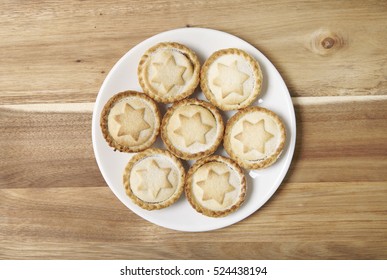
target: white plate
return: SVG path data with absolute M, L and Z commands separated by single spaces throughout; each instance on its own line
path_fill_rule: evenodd
M 101 172 L 105 180 L 113 192 L 120 200 L 124 204 L 139 216 L 157 225 L 176 230 L 187 231 L 207 231 L 229 226 L 247 217 L 263 206 L 268 199 L 274 194 L 288 171 L 294 151 L 296 134 L 296 125 L 293 105 L 287 88 L 279 73 L 270 61 L 259 51 L 248 43 L 230 34 L 214 30 L 199 28 L 184 28 L 169 31 L 156 35 L 142 42 L 127 52 L 116 64 L 107 76 L 98 94 L 93 112 L 92 127 L 92 140 L 96 159 Z M 141 56 L 149 48 L 162 41 L 175 41 L 183 44 L 195 51 L 202 63 L 216 50 L 233 47 L 245 50 L 258 60 L 261 66 L 264 79 L 261 98 L 253 104 L 270 109 L 277 113 L 283 120 L 287 129 L 288 139 L 282 156 L 275 164 L 268 168 L 263 170 L 246 172 L 248 187 L 247 197 L 245 202 L 239 210 L 226 217 L 220 218 L 210 218 L 197 213 L 189 204 L 183 194 L 179 201 L 170 207 L 156 211 L 147 211 L 135 205 L 125 193 L 122 181 L 122 171 L 133 154 L 115 152 L 106 143 L 101 132 L 99 124 L 100 114 L 104 105 L 110 97 L 117 93 L 128 89 L 142 91 L 137 79 L 137 66 Z M 201 99 L 205 99 L 199 87 L 194 95 Z M 156 147 L 164 147 L 159 137 L 156 143 Z M 226 155 L 222 148 L 217 152 Z M 235 113 L 235 112 L 225 114 L 228 117 Z

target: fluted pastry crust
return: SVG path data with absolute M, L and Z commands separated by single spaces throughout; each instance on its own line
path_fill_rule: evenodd
M 230 110 L 242 109 L 250 105 L 260 95 L 262 86 L 262 72 L 259 63 L 249 54 L 242 50 L 234 48 L 218 50 L 208 58 L 202 66 L 200 78 L 200 86 L 206 97 L 212 104 L 225 111 Z
M 235 211 L 241 206 L 245 199 L 246 193 L 246 180 L 243 170 L 231 159 L 216 155 L 214 155 L 198 160 L 189 170 L 186 178 L 185 189 L 186 197 L 193 208 L 204 215 L 211 217 L 221 217 L 226 216 Z
M 100 124 L 103 135 L 109 146 L 122 152 L 137 152 L 142 151 L 151 146 L 155 141 L 159 133 L 161 116 L 157 105 L 151 98 L 144 94 L 136 91 L 129 90 L 117 94 L 110 98 L 103 108 L 100 119 Z
M 168 207 L 177 201 L 183 192 L 185 179 L 185 170 L 179 159 L 178 159 L 169 152 L 164 150 L 152 148 L 133 156 L 126 166 L 123 175 L 123 181 L 126 193 L 132 200 L 136 204 L 146 210 L 157 210 Z
M 232 159 L 236 161 L 241 166 L 248 169 L 259 169 L 267 167 L 273 164 L 278 158 L 284 149 L 286 138 L 286 129 L 281 119 L 274 112 L 261 107 L 256 106 L 243 109 L 238 112 L 232 117 L 228 121 L 226 125 L 224 140 L 223 144 L 225 149 Z
M 158 102 L 167 103 L 171 103 L 185 98 L 192 94 L 199 83 L 200 69 L 200 63 L 195 53 L 187 47 L 181 44 L 174 42 L 162 42 L 152 47 L 145 52 L 141 58 L 139 63 L 137 72 L 139 82 L 144 92 Z
M 165 144 L 168 150 L 178 157 L 184 159 L 198 159 L 209 155 L 215 152 L 222 140 L 224 131 L 224 125 L 222 117 L 215 106 L 207 102 L 196 99 L 185 99 L 175 103 L 172 107 L 170 107 L 163 118 L 161 126 L 161 137 Z

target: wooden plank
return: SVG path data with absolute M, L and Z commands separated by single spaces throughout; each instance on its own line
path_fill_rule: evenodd
M 319 259 L 323 258 L 330 259 L 385 259 L 387 248 L 387 242 L 350 242 L 289 242 L 221 242 L 217 243 L 209 242 L 170 242 L 161 244 L 154 242 L 145 243 L 123 242 L 117 241 L 108 243 L 98 242 L 67 242 L 55 243 L 44 241 L 30 243 L 32 242 L 0 242 L 0 248 L 4 248 L 0 253 L 0 259 L 167 259 L 181 259 L 185 260 L 190 259 L 203 259 L 207 260 L 216 259 Z
M 248 218 L 230 227 L 207 233 L 181 233 L 156 226 L 140 218 L 120 203 L 106 186 L 96 166 L 91 145 L 91 104 L 43 105 L 8 105 L 0 107 L 0 161 L 0 258 L 158 258 L 337 258 L 382 259 L 387 257 L 387 198 L 386 151 L 387 101 L 383 98 L 325 98 L 295 99 L 298 125 L 298 139 L 294 161 L 286 179 L 272 199 L 260 210 Z M 242 250 L 234 250 L 235 242 L 239 242 Z M 213 248 L 212 253 L 207 252 L 209 247 Z M 158 250 L 153 249 L 158 241 Z
M 162 31 L 189 26 L 207 27 L 229 32 L 246 40 L 262 51 L 276 65 L 288 85 L 293 96 L 372 95 L 386 94 L 387 54 L 384 47 L 387 43 L 387 3 L 383 1 L 288 1 L 240 1 L 236 10 L 234 1 L 196 1 L 194 6 L 190 2 L 172 1 L 107 1 L 91 4 L 80 1 L 57 1 L 2 1 L 2 10 L 0 14 L 1 51 L 0 56 L 0 104 L 56 102 L 93 102 L 100 87 L 109 70 L 124 53 L 143 40 Z
M 94 159 L 91 141 L 91 107 L 75 104 L 62 107 L 46 105 L 17 105 L 0 107 L 0 127 L 2 132 L 0 136 L 0 188 L 47 187 L 84 187 L 105 185 Z M 318 100 L 304 106 L 296 104 L 297 122 L 297 141 L 294 159 L 287 178 L 287 182 L 316 182 L 387 181 L 387 133 L 387 99 L 380 98 L 367 101 L 363 99 L 342 102 L 340 97 L 335 97 L 339 102 L 327 103 L 324 97 L 321 105 Z M 51 110 L 63 110 L 54 112 Z
M 363 98 L 346 102 L 339 98 L 337 102 L 326 102 L 325 97 L 320 104 L 317 97 L 315 102 L 303 105 L 296 102 L 295 106 L 297 122 L 297 141 L 294 159 L 288 176 L 289 182 L 315 182 L 330 181 L 335 182 L 358 181 L 387 181 L 387 173 L 383 170 L 387 170 L 387 123 L 387 101 L 382 98 L 367 101 Z
M 178 233 L 155 226 L 134 215 L 119 202 L 105 185 L 95 165 L 90 144 L 90 113 L 46 112 L 41 113 L 2 109 L 0 114 L 2 127 L 1 142 L 2 155 L 1 159 L 0 222 L 0 241 L 9 244 L 26 244 L 30 251 L 42 249 L 37 245 L 43 240 L 56 244 L 93 241 L 100 244 L 101 249 L 117 241 L 122 241 L 139 243 L 160 241 L 168 243 L 174 240 L 187 240 L 223 242 L 257 242 L 256 246 L 263 242 L 312 242 L 311 248 L 316 247 L 315 242 L 323 242 L 325 256 L 341 258 L 357 252 L 353 257 L 366 258 L 384 258 L 384 251 L 365 249 L 369 242 L 379 242 L 383 245 L 386 240 L 387 188 L 385 170 L 384 136 L 376 133 L 376 139 L 356 140 L 360 147 L 369 145 L 368 141 L 378 143 L 379 149 L 369 149 L 370 160 L 366 153 L 348 159 L 348 141 L 342 141 L 341 137 L 351 137 L 343 133 L 321 145 L 318 137 L 312 137 L 316 132 L 323 136 L 330 135 L 322 128 L 314 130 L 317 125 L 330 127 L 331 122 L 337 126 L 337 120 L 329 120 L 333 110 L 332 105 L 321 106 L 311 105 L 297 108 L 299 124 L 304 129 L 299 135 L 302 145 L 298 147 L 292 170 L 279 191 L 266 206 L 251 217 L 229 228 L 209 233 L 195 234 Z M 343 129 L 347 126 L 360 128 L 356 131 L 367 131 L 367 121 L 385 132 L 385 122 L 375 120 L 385 119 L 385 102 L 372 106 L 372 102 L 356 104 L 346 104 L 340 110 L 341 114 L 351 114 L 355 108 L 357 113 L 336 128 Z M 162 254 L 171 249 L 167 246 L 155 255 L 150 251 L 136 251 L 133 256 L 164 258 Z M 337 140 L 342 149 L 333 149 L 328 156 L 320 152 L 336 144 Z M 36 255 L 54 257 L 58 254 L 47 249 Z M 275 256 L 294 257 L 294 251 L 284 253 L 282 248 Z M 125 253 L 113 246 L 111 257 Z M 366 246 L 348 249 L 355 240 Z M 5 257 L 14 253 L 6 248 L 2 251 Z M 337 247 L 332 247 L 331 242 L 345 242 Z M 69 247 L 63 248 L 65 256 L 69 257 Z M 359 169 L 345 171 L 351 164 Z M 219 251 L 213 256 L 223 256 L 224 251 Z M 324 116 L 320 123 L 314 115 Z M 16 139 L 11 147 L 8 139 Z M 278 248 L 278 243 L 267 248 Z M 195 244 L 186 244 L 186 250 Z M 178 259 L 179 254 L 169 253 Z M 23 257 L 22 252 L 15 256 Z M 228 245 L 216 245 L 222 248 Z M 306 255 L 314 258 L 318 255 Z M 370 114 L 368 108 L 373 108 Z
M 381 249 L 387 245 L 387 189 L 385 181 L 380 183 L 310 183 L 284 184 L 275 196 L 260 210 L 248 218 L 230 227 L 212 232 L 198 233 L 184 233 L 161 228 L 143 220 L 127 209 L 115 198 L 108 188 L 78 188 L 4 189 L 0 190 L 0 244 L 3 257 L 10 256 L 22 243 L 27 250 L 38 251 L 37 256 L 54 256 L 64 250 L 64 256 L 72 258 L 84 257 L 86 253 L 70 257 L 66 251 L 80 243 L 98 244 L 92 252 L 104 255 L 104 249 L 109 248 L 109 257 L 123 256 L 124 252 L 120 251 L 118 244 L 140 244 L 144 245 L 158 243 L 160 252 L 149 249 L 143 252 L 137 249 L 129 250 L 127 256 L 133 253 L 133 257 L 162 258 L 164 253 L 170 250 L 168 245 L 182 239 L 185 249 L 194 248 L 201 243 L 210 243 L 212 247 L 219 248 L 212 256 L 227 257 L 222 250 L 227 250 L 227 242 L 255 243 L 254 249 L 262 243 L 273 243 L 266 250 L 286 244 L 291 241 L 294 245 L 273 254 L 263 251 L 256 252 L 247 250 L 246 258 L 263 256 L 285 258 L 297 257 L 298 252 L 291 251 L 298 245 L 301 251 L 306 248 L 322 245 L 322 250 L 299 256 L 318 258 L 318 256 L 344 258 L 385 258 L 387 250 Z M 173 251 L 164 257 L 183 258 L 183 251 Z M 230 258 L 244 258 L 239 251 L 230 254 Z M 18 253 L 14 257 L 28 257 L 28 254 Z M 41 244 L 51 244 L 51 250 L 41 246 Z M 351 250 L 348 245 L 358 242 L 357 246 Z M 374 243 L 373 249 L 364 247 L 370 243 Z M 51 252 L 57 243 L 59 252 Z M 380 249 L 375 249 L 376 244 L 380 245 Z M 205 250 L 200 256 L 205 258 Z M 349 255 L 356 252 L 354 256 Z
M 29 112 L 24 110 L 10 109 L 0 109 L 0 151 L 0 188 L 37 187 L 67 187 L 104 185 L 104 181 L 98 170 L 93 154 L 91 142 L 91 112 Z

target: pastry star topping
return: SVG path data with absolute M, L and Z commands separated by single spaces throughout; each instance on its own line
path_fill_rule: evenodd
M 237 62 L 236 60 L 229 66 L 219 63 L 217 64 L 218 70 L 218 76 L 213 80 L 213 84 L 221 88 L 222 98 L 225 98 L 232 93 L 235 93 L 239 95 L 243 95 L 243 84 L 250 76 L 238 70 L 237 66 Z
M 228 171 L 222 174 L 218 174 L 211 168 L 208 172 L 208 177 L 204 180 L 197 182 L 197 184 L 203 191 L 202 201 L 206 201 L 212 199 L 216 201 L 221 205 L 223 204 L 226 193 L 233 192 L 236 188 L 229 183 L 230 172 Z
M 194 116 L 188 117 L 182 114 L 178 115 L 180 122 L 180 127 L 173 132 L 180 136 L 184 139 L 186 147 L 188 147 L 196 142 L 198 142 L 202 144 L 206 144 L 206 140 L 205 136 L 213 127 L 213 126 L 203 123 L 200 112 L 198 112 L 193 115 Z
M 129 135 L 136 141 L 138 141 L 140 134 L 143 130 L 149 129 L 152 126 L 144 120 L 145 108 L 136 109 L 127 103 L 125 103 L 124 109 L 124 113 L 114 116 L 115 121 L 117 121 L 120 126 L 117 136 Z
M 182 76 L 186 69 L 186 67 L 177 65 L 174 56 L 170 55 L 164 63 L 151 63 L 157 72 L 151 80 L 152 82 L 162 84 L 166 92 L 170 91 L 175 84 L 180 86 L 186 84 Z
M 138 186 L 138 190 L 143 191 L 148 191 L 154 198 L 158 198 L 157 197 L 161 189 L 174 188 L 168 178 L 172 168 L 161 168 L 154 159 L 152 161 L 146 169 L 137 170 L 136 172 L 138 173 L 142 180 L 141 184 Z
M 243 130 L 234 137 L 242 143 L 244 148 L 242 152 L 246 153 L 252 150 L 256 150 L 261 153 L 265 153 L 265 145 L 267 141 L 274 137 L 274 135 L 270 133 L 265 130 L 264 121 L 263 119 L 254 124 L 248 121 L 243 121 Z

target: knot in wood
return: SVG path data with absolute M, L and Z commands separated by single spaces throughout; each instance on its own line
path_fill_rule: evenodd
M 309 49 L 316 54 L 324 56 L 333 54 L 334 53 L 340 49 L 344 47 L 345 43 L 343 36 L 338 33 L 325 29 L 320 29 L 312 33 L 312 35 L 309 42 Z
M 335 40 L 333 38 L 329 37 L 325 38 L 324 38 L 321 43 L 321 44 L 323 47 L 323 48 L 327 49 L 331 49 L 334 45 L 335 44 Z

